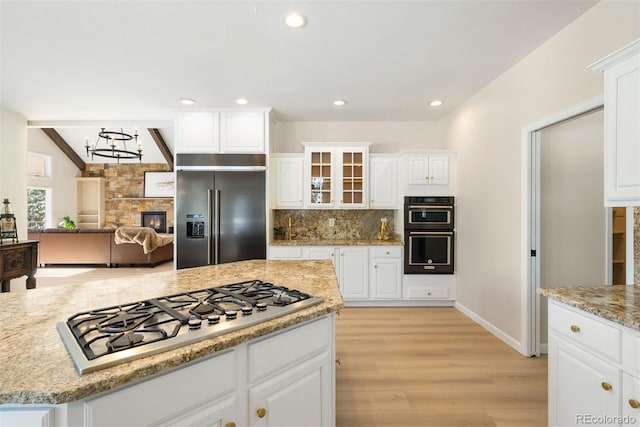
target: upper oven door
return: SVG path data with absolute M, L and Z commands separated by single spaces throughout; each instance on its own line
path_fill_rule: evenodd
M 410 204 L 405 206 L 405 229 L 437 230 L 453 230 L 454 226 L 454 206 L 445 206 L 423 205 Z

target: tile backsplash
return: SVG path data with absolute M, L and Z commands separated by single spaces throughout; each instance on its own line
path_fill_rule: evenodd
M 291 217 L 293 239 L 301 240 L 320 239 L 356 239 L 364 240 L 377 238 L 380 227 L 381 218 L 387 218 L 387 231 L 391 237 L 395 233 L 394 218 L 394 210 L 352 210 L 274 210 L 274 228 L 278 229 L 281 233 L 274 232 L 274 239 L 288 239 L 288 222 Z M 335 225 L 329 225 L 332 218 Z

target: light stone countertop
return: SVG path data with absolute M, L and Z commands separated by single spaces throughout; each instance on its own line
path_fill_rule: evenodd
M 338 310 L 344 305 L 332 264 L 330 260 L 314 260 L 276 261 L 255 260 L 149 274 L 135 277 L 88 282 L 80 285 L 64 285 L 16 292 L 0 293 L 0 403 L 35 403 L 58 404 L 74 401 L 96 393 L 111 389 L 270 333 Z M 321 303 L 284 316 L 233 332 L 179 348 L 80 376 L 56 329 L 56 324 L 79 312 L 125 303 L 253 279 L 258 279 L 305 292 L 323 299 Z
M 348 239 L 302 239 L 298 240 L 294 239 L 295 240 L 272 240 L 269 244 L 273 246 L 403 246 L 403 242 L 397 239 L 391 240 L 364 239 L 360 240 Z
M 549 298 L 603 318 L 635 330 L 640 330 L 640 286 L 634 285 L 629 286 L 621 285 L 613 286 L 580 286 L 545 288 L 538 289 L 538 293 Z

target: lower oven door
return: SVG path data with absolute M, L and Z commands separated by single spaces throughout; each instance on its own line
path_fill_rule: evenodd
M 405 232 L 405 251 L 404 274 L 453 274 L 454 270 L 454 231 L 412 231 L 410 230 Z

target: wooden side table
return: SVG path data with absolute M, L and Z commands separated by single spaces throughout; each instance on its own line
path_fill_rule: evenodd
M 38 240 L 27 240 L 20 242 L 5 242 L 0 244 L 0 270 L 1 292 L 10 292 L 10 280 L 16 278 L 27 275 L 26 286 L 27 290 L 36 288 L 36 281 L 35 276 L 37 268 L 38 250 Z

